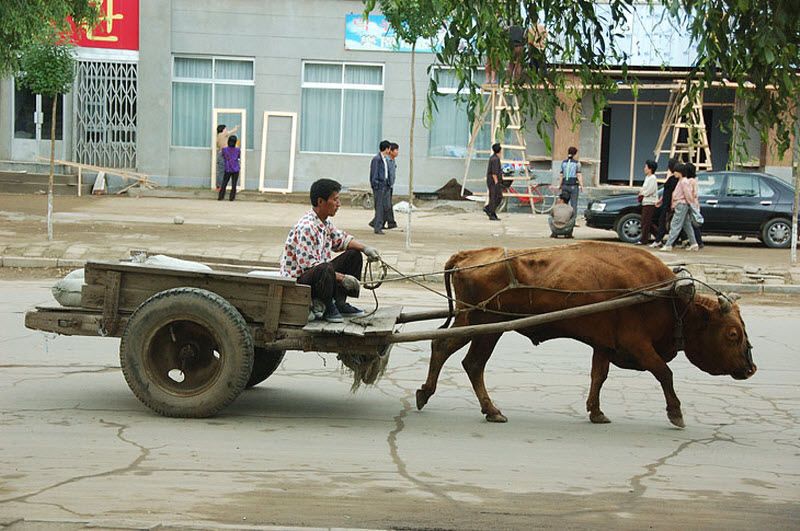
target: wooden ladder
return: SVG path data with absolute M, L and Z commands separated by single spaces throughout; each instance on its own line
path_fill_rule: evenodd
M 712 157 L 708 134 L 703 114 L 703 105 L 702 94 L 698 93 L 697 98 L 691 103 L 691 107 L 688 113 L 682 113 L 690 104 L 687 94 L 683 94 L 683 87 L 671 89 L 670 98 L 654 152 L 656 160 L 663 154 L 668 154 L 669 159 L 676 158 L 685 162 L 692 162 L 698 171 L 710 171 L 712 167 Z M 664 143 L 671 131 L 671 142 L 668 149 L 664 149 Z M 686 131 L 686 141 L 680 141 L 681 131 Z M 656 173 L 667 173 L 665 171 Z
M 507 143 L 501 142 L 502 154 L 501 164 L 512 164 L 516 165 L 521 163 L 523 174 L 510 176 L 504 180 L 519 181 L 525 181 L 526 192 L 511 192 L 507 190 L 503 192 L 503 197 L 526 197 L 530 200 L 531 211 L 535 214 L 535 204 L 533 191 L 536 183 L 532 178 L 529 168 L 529 162 L 518 98 L 515 94 L 508 94 L 501 85 L 494 84 L 484 84 L 482 89 L 488 96 L 486 104 L 473 124 L 467 151 L 464 175 L 461 192 L 463 197 L 468 182 L 479 182 L 485 187 L 485 178 L 469 178 L 470 165 L 474 156 L 478 154 L 492 154 L 491 149 L 485 150 L 476 149 L 476 141 L 487 121 L 488 116 L 491 130 L 491 138 L 493 142 L 502 136 L 505 141 L 507 131 L 513 131 L 513 143 Z M 509 122 L 504 131 L 501 127 L 501 119 L 504 112 L 509 116 Z M 475 196 L 486 197 L 489 192 L 476 192 Z

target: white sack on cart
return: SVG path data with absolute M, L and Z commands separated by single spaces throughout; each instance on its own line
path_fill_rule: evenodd
M 164 255 L 153 255 L 146 258 L 143 263 L 149 265 L 160 267 L 168 269 L 203 272 L 209 272 L 213 271 L 212 268 L 207 265 L 197 262 L 175 258 Z
M 83 268 L 73 271 L 57 282 L 51 289 L 52 294 L 58 303 L 66 307 L 81 307 L 81 291 L 85 281 L 85 273 Z

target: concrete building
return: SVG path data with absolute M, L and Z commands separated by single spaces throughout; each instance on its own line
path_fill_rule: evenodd
M 101 25 L 80 42 L 78 75 L 73 92 L 64 97 L 57 119 L 57 157 L 93 165 L 136 169 L 165 186 L 212 187 L 213 133 L 216 125 L 241 126 L 237 133 L 245 147 L 244 188 L 251 190 L 285 189 L 306 190 L 317 177 L 335 178 L 350 187 L 367 186 L 369 160 L 383 137 L 401 144 L 397 194 L 407 192 L 410 97 L 410 53 L 394 50 L 379 16 L 369 25 L 358 24 L 363 4 L 358 0 L 228 0 L 198 3 L 192 0 L 105 0 L 101 5 Z M 630 91 L 621 91 L 610 99 L 603 126 L 590 123 L 591 108 L 584 109 L 582 122 L 575 127 L 565 113 L 558 114 L 551 130 L 554 148 L 550 155 L 535 133 L 527 133 L 528 150 L 546 176 L 559 164 L 569 145 L 577 145 L 587 175 L 597 184 L 639 181 L 642 162 L 651 157 L 669 95 L 667 90 L 641 91 L 636 99 Z M 451 178 L 461 181 L 470 127 L 464 110 L 455 103 L 456 86 L 446 70 L 440 70 L 439 110 L 429 130 L 422 117 L 434 54 L 422 52 L 417 55 L 416 86 L 418 111 L 415 138 L 415 191 L 434 191 Z M 0 160 L 28 161 L 49 153 L 48 101 L 16 87 L 12 78 L 0 81 Z M 705 94 L 706 114 L 716 170 L 728 163 L 730 136 L 721 125 L 737 104 L 732 89 L 716 89 Z M 789 178 L 791 154 L 781 162 L 753 135 L 748 147 L 754 158 L 750 166 Z M 653 64 L 653 49 L 640 50 L 642 79 L 664 80 Z M 473 175 L 481 175 L 484 164 L 472 164 Z

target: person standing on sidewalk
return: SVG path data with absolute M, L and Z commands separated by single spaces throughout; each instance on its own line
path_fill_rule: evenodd
M 699 199 L 698 183 L 696 177 L 696 167 L 691 163 L 687 163 L 686 165 L 687 173 L 686 177 L 691 181 L 694 197 L 694 202 L 690 206 L 691 210 L 690 214 L 690 218 L 696 241 L 698 245 L 699 249 L 704 249 L 704 244 L 702 238 L 702 233 L 701 229 L 702 225 L 702 220 L 697 224 L 697 217 L 701 215 Z
M 388 174 L 388 191 L 386 204 L 385 217 L 387 229 L 393 229 L 397 227 L 393 211 L 393 187 L 396 181 L 396 158 L 399 153 L 399 146 L 396 142 L 391 142 L 388 154 L 387 164 Z
M 496 210 L 502 201 L 502 186 L 501 181 L 502 177 L 501 158 L 502 149 L 501 144 L 496 143 L 491 146 L 493 153 L 488 162 L 486 178 L 488 193 L 488 204 L 483 208 L 490 220 L 498 221 L 499 219 L 496 214 Z
M 645 180 L 639 194 L 641 197 L 641 237 L 637 244 L 642 245 L 649 244 L 652 224 L 658 198 L 658 187 L 655 173 L 657 169 L 657 163 L 652 160 L 646 160 L 644 167 Z
M 697 201 L 693 191 L 692 182 L 684 176 L 688 173 L 685 164 L 680 164 L 676 166 L 674 171 L 678 178 L 678 183 L 672 197 L 672 203 L 674 214 L 671 222 L 669 235 L 666 244 L 661 250 L 664 252 L 671 252 L 675 242 L 682 231 L 686 234 L 690 242 L 689 251 L 698 251 L 699 247 L 696 241 L 691 221 L 690 209 L 690 205 Z
M 237 186 L 240 170 L 240 164 L 241 150 L 236 145 L 238 138 L 234 135 L 230 135 L 227 141 L 228 145 L 222 149 L 222 157 L 224 161 L 224 178 L 219 190 L 218 199 L 220 202 L 224 199 L 228 182 L 231 181 L 231 192 L 229 198 L 230 201 L 234 201 L 236 196 Z
M 386 203 L 388 202 L 388 164 L 387 159 L 390 146 L 390 141 L 384 140 L 379 143 L 379 153 L 372 158 L 370 166 L 370 185 L 373 192 L 375 214 L 372 220 L 368 223 L 373 229 L 375 234 L 384 234 L 383 229 L 385 218 Z
M 228 141 L 229 137 L 237 132 L 239 127 L 238 125 L 229 131 L 224 123 L 217 126 L 216 146 L 217 150 L 216 159 L 216 187 L 218 191 L 221 187 L 225 171 L 224 160 L 222 156 L 222 150 L 228 146 Z
M 568 158 L 562 161 L 558 185 L 555 187 L 570 194 L 570 204 L 575 212 L 578 213 L 578 203 L 579 191 L 583 191 L 583 181 L 581 164 L 576 158 L 578 151 L 576 147 L 572 146 L 568 148 Z
M 661 207 L 659 218 L 658 227 L 655 237 L 655 241 L 651 245 L 652 248 L 662 247 L 663 239 L 668 232 L 673 215 L 672 206 L 672 197 L 679 178 L 674 174 L 674 170 L 679 163 L 677 159 L 673 158 L 668 161 L 668 166 L 667 179 L 664 185 L 661 199 L 656 203 L 656 207 Z
M 376 249 L 355 240 L 352 235 L 336 228 L 331 219 L 342 205 L 339 198 L 341 184 L 331 179 L 320 179 L 313 183 L 310 190 L 310 198 L 313 208 L 304 215 L 290 231 L 285 242 L 285 248 L 280 260 L 280 273 L 283 277 L 296 279 L 297 283 L 311 286 L 311 298 L 323 302 L 325 309 L 322 318 L 330 322 L 343 322 L 343 317 L 356 317 L 364 314 L 363 310 L 350 305 L 346 300 L 348 295 L 358 297 L 360 286 L 358 279 L 361 275 L 363 261 L 361 253 L 373 260 L 381 257 Z M 342 253 L 331 260 L 333 251 Z

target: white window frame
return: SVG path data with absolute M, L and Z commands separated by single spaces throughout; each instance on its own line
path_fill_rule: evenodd
M 172 93 L 172 83 L 211 84 L 211 108 L 209 111 L 212 115 L 212 122 L 216 99 L 216 84 L 223 84 L 255 87 L 256 70 L 255 57 L 205 55 L 178 54 L 173 54 L 171 60 L 171 78 L 170 93 Z M 215 78 L 216 66 L 216 60 L 249 62 L 252 64 L 253 80 L 237 80 L 219 79 Z M 184 59 L 192 59 L 211 60 L 211 78 L 199 78 L 177 77 L 175 73 L 175 58 Z M 173 148 L 203 150 L 209 149 L 207 146 L 185 146 L 172 144 L 172 135 L 170 130 L 170 146 Z M 245 152 L 249 151 L 253 151 L 254 147 L 246 147 Z M 255 113 L 255 97 L 253 113 Z
M 385 67 L 384 63 L 340 61 L 303 60 L 301 67 L 301 98 L 303 89 L 332 89 L 341 91 L 340 98 L 340 110 L 339 144 L 340 150 L 343 143 L 344 109 L 344 98 L 345 90 L 356 90 L 379 91 L 385 93 Z M 353 66 L 381 67 L 381 78 L 380 85 L 366 85 L 350 83 L 345 83 L 345 70 L 348 65 Z M 305 82 L 305 70 L 307 64 L 320 65 L 342 65 L 342 77 L 340 83 L 320 82 Z M 331 152 L 323 151 L 310 151 L 301 149 L 299 153 L 372 157 L 373 153 L 352 153 L 340 151 Z

